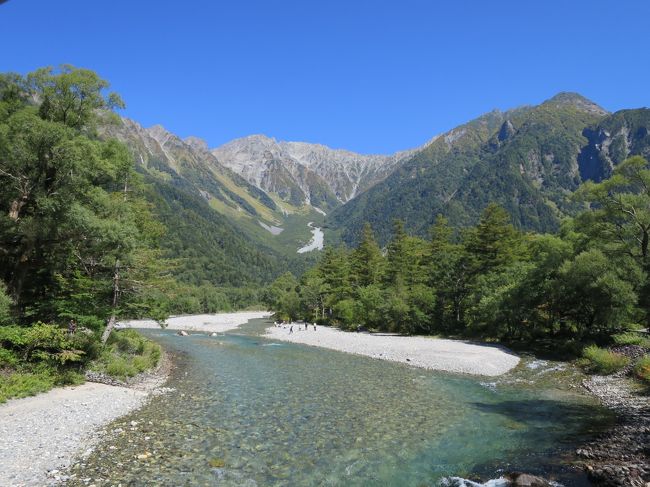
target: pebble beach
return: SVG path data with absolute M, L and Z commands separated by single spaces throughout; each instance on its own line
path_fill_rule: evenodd
M 346 332 L 330 327 L 317 327 L 315 332 L 313 327 L 293 323 L 293 333 L 289 333 L 291 325 L 273 326 L 267 329 L 265 338 L 326 348 L 349 353 L 367 356 L 378 359 L 404 363 L 412 366 L 455 373 L 489 376 L 496 376 L 506 373 L 519 363 L 520 359 L 517 355 L 502 346 L 428 337 Z

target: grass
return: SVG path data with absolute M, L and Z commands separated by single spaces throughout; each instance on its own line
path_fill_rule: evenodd
M 134 330 L 127 329 L 113 332 L 106 347 L 98 359 L 92 362 L 90 368 L 98 372 L 102 372 L 116 379 L 124 380 L 157 366 L 162 354 L 160 346 L 144 337 Z
M 646 355 L 640 359 L 635 366 L 634 371 L 637 377 L 647 383 L 650 383 L 650 355 Z
M 601 374 L 608 375 L 616 372 L 628 365 L 630 361 L 628 357 L 610 351 L 599 347 L 595 345 L 592 345 L 585 348 L 583 352 L 583 358 L 579 363 L 589 371 Z
M 53 369 L 42 367 L 32 371 L 20 371 L 8 370 L 0 371 L 0 403 L 3 403 L 12 398 L 22 398 L 49 391 L 55 386 L 72 385 L 77 385 L 83 383 L 84 379 L 83 375 L 73 371 L 68 370 L 63 372 L 59 372 Z

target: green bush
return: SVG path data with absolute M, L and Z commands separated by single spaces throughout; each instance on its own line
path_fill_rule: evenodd
M 19 358 L 15 352 L 11 350 L 4 348 L 0 348 L 0 368 L 15 368 L 19 363 Z
M 11 298 L 7 295 L 5 283 L 0 282 L 0 325 L 7 324 L 11 321 L 11 308 L 13 304 Z
M 56 383 L 55 377 L 49 374 L 27 373 L 22 373 L 17 372 L 6 374 L 0 374 L 0 404 L 11 398 L 20 398 L 35 395 L 50 390 Z
M 617 345 L 637 345 L 645 347 L 650 347 L 650 340 L 637 332 L 629 331 L 612 336 L 613 340 Z
M 55 325 L 37 323 L 31 327 L 9 326 L 0 326 L 0 346 L 13 351 L 23 362 L 45 362 L 64 365 L 69 362 L 80 362 L 85 354 L 84 350 L 77 349 L 66 330 Z
M 91 364 L 91 368 L 96 371 L 103 372 L 112 377 L 122 380 L 133 377 L 137 374 L 156 367 L 161 357 L 161 349 L 159 345 L 147 339 L 134 330 L 127 329 L 112 333 L 107 345 L 99 358 Z
M 650 383 L 650 355 L 646 355 L 639 360 L 635 366 L 634 370 L 637 377 L 646 382 Z
M 604 374 L 611 374 L 623 368 L 628 365 L 630 361 L 628 357 L 601 348 L 595 345 L 592 345 L 585 348 L 583 352 L 583 356 L 586 361 L 587 369 L 593 372 Z

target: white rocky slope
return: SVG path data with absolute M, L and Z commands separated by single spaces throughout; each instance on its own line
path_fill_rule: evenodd
M 220 163 L 242 176 L 250 183 L 265 191 L 278 192 L 278 184 L 295 184 L 305 193 L 307 202 L 315 182 L 324 183 L 340 202 L 344 203 L 383 179 L 401 162 L 417 151 L 417 149 L 400 152 L 390 155 L 364 155 L 345 150 L 332 149 L 323 145 L 300 142 L 284 142 L 262 135 L 253 135 L 231 141 L 211 151 Z M 279 170 L 291 176 L 279 182 L 277 177 Z

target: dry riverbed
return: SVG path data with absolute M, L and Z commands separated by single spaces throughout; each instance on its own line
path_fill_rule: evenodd
M 346 332 L 330 327 L 318 327 L 315 332 L 313 326 L 308 326 L 306 331 L 304 325 L 293 324 L 293 330 L 290 334 L 290 325 L 268 327 L 265 337 L 272 339 L 320 347 L 402 363 L 427 369 L 486 376 L 495 376 L 503 374 L 515 367 L 520 361 L 519 357 L 504 347 L 495 345 L 473 343 L 465 341 L 433 338 L 429 337 L 411 337 L 381 334 Z

